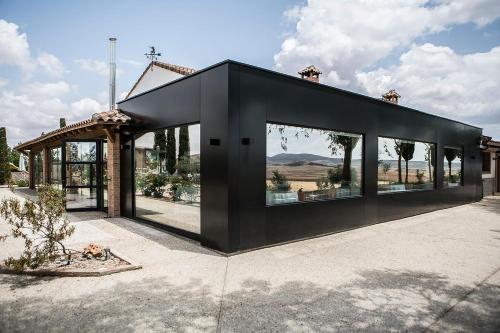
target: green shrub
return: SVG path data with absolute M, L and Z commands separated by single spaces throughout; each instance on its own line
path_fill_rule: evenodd
M 328 180 L 332 186 L 336 184 L 341 183 L 343 179 L 343 166 L 339 164 L 340 165 L 335 165 L 333 168 L 328 170 L 327 172 L 327 176 Z
M 73 234 L 74 228 L 64 215 L 65 211 L 66 197 L 65 192 L 50 186 L 42 186 L 38 188 L 38 198 L 36 202 L 27 199 L 23 204 L 18 198 L 12 198 L 2 199 L 0 203 L 0 215 L 12 229 L 11 234 L 13 238 L 22 238 L 24 241 L 24 250 L 20 257 L 16 259 L 11 257 L 6 260 L 5 264 L 9 267 L 19 271 L 29 268 L 35 269 L 47 261 L 53 260 L 62 252 L 66 257 L 69 263 L 71 259 L 71 250 L 67 249 L 63 243 L 65 239 Z M 5 239 L 8 235 L 3 235 L 0 239 Z
M 418 184 L 422 184 L 424 183 L 423 179 L 424 175 L 424 172 L 419 170 L 418 168 L 416 171 L 417 184 L 418 182 Z
M 276 191 L 281 192 L 285 192 L 290 191 L 291 187 L 285 175 L 281 174 L 278 170 L 273 170 L 272 172 L 273 176 L 272 177 L 271 182 L 273 186 L 273 190 Z
M 167 176 L 163 174 L 148 173 L 145 177 L 144 182 L 144 187 L 143 192 L 145 196 L 152 196 L 156 198 L 162 198 L 165 190 L 164 187 L 167 182 Z
M 16 184 L 18 188 L 19 187 L 28 187 L 29 185 L 29 181 L 28 181 L 24 179 L 19 179 Z

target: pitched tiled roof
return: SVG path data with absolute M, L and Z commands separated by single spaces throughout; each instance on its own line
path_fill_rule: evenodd
M 487 136 L 483 135 L 481 138 L 481 144 L 488 148 L 500 148 L 500 141 L 498 141 L 492 140 L 492 137 Z
M 102 121 L 108 123 L 108 122 L 117 123 L 125 123 L 130 122 L 131 118 L 125 114 L 116 109 L 114 110 L 106 111 L 98 113 L 93 114 L 91 119 L 98 122 Z
M 29 147 L 40 142 L 48 140 L 57 136 L 68 132 L 95 125 L 101 124 L 114 125 L 118 125 L 127 124 L 131 119 L 130 117 L 123 113 L 118 110 L 112 110 L 110 111 L 106 111 L 93 114 L 91 118 L 70 124 L 64 127 L 43 134 L 37 138 L 27 141 L 16 146 L 14 149 L 19 150 L 29 149 Z
M 161 62 L 157 61 L 152 61 L 147 67 L 135 83 L 127 95 L 126 95 L 125 99 L 129 98 L 132 92 L 137 86 L 142 79 L 150 69 L 153 65 L 179 74 L 182 75 L 188 75 L 192 74 L 197 71 L 196 70 L 192 68 L 176 65 Z
M 317 68 L 313 65 L 311 65 L 302 70 L 298 72 L 298 74 L 303 75 L 310 73 L 318 74 L 322 74 L 322 72 Z

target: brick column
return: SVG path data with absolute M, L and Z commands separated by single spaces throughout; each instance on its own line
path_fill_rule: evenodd
M 34 171 L 35 165 L 34 161 L 35 155 L 31 150 L 28 155 L 28 161 L 29 181 L 29 188 L 31 189 L 35 189 L 35 175 Z
M 49 150 L 46 146 L 42 151 L 42 181 L 44 185 L 46 185 L 50 183 L 50 171 L 49 169 L 50 165 Z
M 107 164 L 108 172 L 108 217 L 115 217 L 120 216 L 120 133 L 109 132 L 107 146 L 108 144 L 108 160 Z

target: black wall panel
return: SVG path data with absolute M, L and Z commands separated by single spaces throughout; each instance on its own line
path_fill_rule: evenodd
M 205 72 L 201 73 L 201 90 L 200 109 L 201 117 L 200 121 L 201 127 L 200 143 L 201 165 L 201 234 L 202 244 L 222 251 L 231 252 L 229 233 L 229 167 L 228 152 L 230 144 L 229 138 L 228 101 L 228 65 L 224 65 Z
M 119 108 L 137 118 L 132 131 L 141 131 L 190 123 L 201 122 L 201 244 L 227 252 L 234 252 L 338 231 L 409 216 L 479 200 L 481 196 L 481 155 L 478 147 L 481 129 L 356 94 L 231 61 L 226 61 L 193 75 L 120 103 Z M 363 197 L 271 206 L 266 206 L 265 180 L 266 168 L 266 122 L 336 130 L 364 134 Z M 435 169 L 436 189 L 401 193 L 377 194 L 378 136 L 400 138 L 435 143 L 437 155 Z M 464 148 L 464 186 L 460 187 L 443 189 L 443 146 L 458 146 Z

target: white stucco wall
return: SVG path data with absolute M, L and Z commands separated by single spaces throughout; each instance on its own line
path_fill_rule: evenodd
M 494 160 L 496 152 L 492 151 L 490 155 L 491 157 L 490 163 L 491 167 L 491 171 L 487 173 L 483 172 L 482 174 L 482 178 L 484 179 L 487 178 L 495 178 L 496 172 L 496 160 Z
M 130 97 L 141 93 L 162 85 L 172 81 L 184 76 L 182 75 L 163 68 L 156 66 L 154 66 L 153 70 L 148 70 L 139 83 L 134 89 L 130 95 Z

